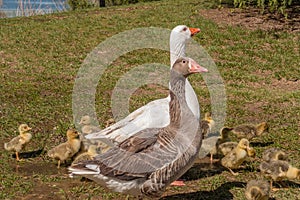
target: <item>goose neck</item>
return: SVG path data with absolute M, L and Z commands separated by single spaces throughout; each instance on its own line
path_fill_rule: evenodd
M 180 102 L 184 102 L 186 101 L 185 92 L 185 87 L 186 77 L 185 77 L 181 74 L 180 74 L 174 70 L 171 70 L 170 79 L 170 88 L 173 93 L 174 93 Z

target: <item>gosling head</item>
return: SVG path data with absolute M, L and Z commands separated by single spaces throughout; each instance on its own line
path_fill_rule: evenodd
M 298 168 L 291 166 L 289 166 L 289 168 L 287 172 L 286 173 L 286 177 L 289 179 L 299 179 L 300 177 L 300 170 Z
M 70 139 L 75 139 L 79 138 L 79 132 L 77 130 L 73 129 L 68 129 L 67 134 L 67 138 Z
M 249 141 L 247 139 L 243 138 L 243 140 L 242 138 L 238 144 L 238 146 L 240 149 L 247 150 L 249 149 Z
M 87 115 L 86 115 L 82 117 L 80 122 L 78 123 L 81 125 L 90 125 L 91 123 L 91 117 Z
M 208 121 L 211 120 L 212 120 L 212 116 L 211 112 L 206 112 L 204 118 L 204 119 Z
M 33 128 L 31 128 L 26 124 L 21 124 L 18 129 L 20 133 L 24 133 L 32 129 Z
M 262 131 L 268 132 L 269 130 L 269 126 L 267 122 L 263 122 L 259 124 L 259 127 L 261 130 Z

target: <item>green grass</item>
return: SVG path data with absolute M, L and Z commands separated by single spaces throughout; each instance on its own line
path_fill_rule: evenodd
M 45 156 L 28 159 L 20 163 L 11 158 L 11 153 L 4 151 L 2 144 L 17 134 L 16 130 L 20 123 L 27 123 L 32 127 L 34 136 L 26 150 L 31 151 L 44 147 L 41 141 L 50 136 L 46 146 L 46 150 L 63 141 L 68 127 L 73 126 L 72 101 L 72 93 L 76 74 L 85 58 L 99 43 L 120 32 L 136 28 L 153 26 L 171 29 L 180 23 L 195 27 L 200 27 L 202 31 L 194 39 L 206 49 L 215 61 L 225 83 L 227 98 L 227 110 L 226 125 L 232 126 L 237 124 L 249 122 L 257 123 L 264 120 L 270 123 L 270 133 L 257 140 L 261 142 L 274 142 L 267 147 L 255 147 L 259 157 L 264 149 L 272 146 L 280 147 L 290 153 L 291 164 L 300 168 L 300 155 L 299 118 L 300 109 L 299 32 L 251 31 L 241 27 L 220 26 L 213 22 L 200 16 L 198 10 L 214 6 L 205 1 L 193 0 L 166 0 L 131 5 L 53 14 L 26 18 L 0 19 L 0 66 L 1 70 L 0 85 L 0 131 L 1 149 L 0 163 L 1 170 L 0 199 L 19 199 L 23 197 L 36 198 L 43 192 L 51 194 L 53 191 L 55 199 L 89 199 L 99 197 L 103 199 L 122 199 L 126 196 L 104 190 L 95 183 L 69 179 L 65 168 L 57 170 L 55 164 Z M 187 181 L 187 187 L 179 188 L 170 187 L 165 194 L 171 199 L 245 199 L 243 194 L 246 181 L 260 176 L 256 169 L 259 163 L 249 163 L 251 171 L 241 170 L 240 175 L 234 178 L 226 171 L 216 173 L 196 170 L 197 178 Z M 156 62 L 169 65 L 169 53 L 160 50 L 146 49 L 132 52 L 118 58 L 104 74 L 97 88 L 97 98 L 96 107 L 98 120 L 103 127 L 107 119 L 112 118 L 111 103 L 111 92 L 120 77 L 134 67 L 144 63 Z M 130 111 L 134 110 L 151 100 L 165 96 L 168 91 L 144 86 L 130 98 Z M 191 81 L 200 99 L 202 113 L 210 109 L 209 93 L 205 87 L 196 87 L 203 82 L 202 77 L 191 77 Z M 299 195 L 299 181 L 295 181 L 288 190 L 281 190 L 271 194 L 275 199 L 297 199 Z M 51 197 L 45 194 L 42 198 L 47 199 Z

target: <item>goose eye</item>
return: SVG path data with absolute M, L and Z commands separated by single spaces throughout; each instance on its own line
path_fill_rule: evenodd
M 186 60 L 182 60 L 182 63 L 186 63 Z
M 186 31 L 187 29 L 187 27 L 185 27 L 184 26 L 183 31 Z

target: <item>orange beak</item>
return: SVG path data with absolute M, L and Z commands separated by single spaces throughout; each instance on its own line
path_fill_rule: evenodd
M 189 59 L 189 72 L 192 73 L 198 73 L 207 72 L 209 71 L 205 68 L 201 66 L 195 61 L 193 59 Z
M 200 30 L 199 28 L 189 28 L 190 32 L 191 32 L 191 36 L 193 36 L 201 31 Z

